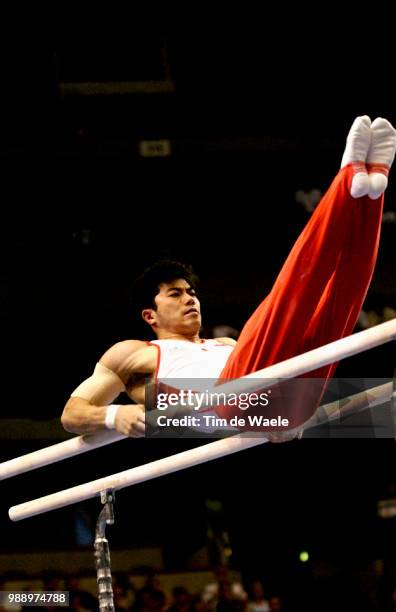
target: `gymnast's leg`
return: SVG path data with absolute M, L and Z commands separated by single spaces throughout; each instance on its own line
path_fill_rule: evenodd
M 349 133 L 340 171 L 314 212 L 309 222 L 298 239 L 281 270 L 270 293 L 256 310 L 243 328 L 238 342 L 221 375 L 221 379 L 238 378 L 350 334 L 355 325 L 372 277 L 378 249 L 383 203 L 383 192 L 387 184 L 387 176 L 396 149 L 396 130 L 385 120 L 379 117 L 372 124 L 368 116 L 355 119 Z M 328 365 L 308 375 L 325 379 L 332 375 L 336 365 Z M 311 403 L 297 419 L 302 423 L 310 417 L 316 406 Z M 218 412 L 229 417 L 228 407 L 223 407 Z

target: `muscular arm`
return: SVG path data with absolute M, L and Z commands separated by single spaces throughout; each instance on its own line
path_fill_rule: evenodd
M 107 409 L 107 405 L 93 405 L 88 400 L 78 397 L 70 397 L 65 406 L 61 418 L 62 424 L 65 430 L 77 434 L 87 434 L 94 433 L 98 431 L 106 429 L 105 424 L 105 418 Z
M 127 382 L 133 374 L 140 372 L 144 361 L 144 351 L 148 349 L 146 343 L 132 340 L 119 343 L 110 348 L 102 357 L 96 366 L 93 375 L 84 381 L 72 394 L 65 406 L 61 418 L 61 422 L 66 430 L 74 433 L 81 434 L 95 433 L 106 428 L 105 419 L 108 405 L 112 403 L 121 392 L 125 391 Z M 139 404 L 120 405 L 115 420 L 115 429 L 121 433 L 134 437 L 138 437 L 144 434 L 144 406 Z

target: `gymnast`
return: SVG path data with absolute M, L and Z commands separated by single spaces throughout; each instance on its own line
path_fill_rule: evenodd
M 148 379 L 165 379 L 198 378 L 219 380 L 236 379 L 351 334 L 356 323 L 372 277 L 378 250 L 384 195 L 396 147 L 396 131 L 387 120 L 379 117 L 372 122 L 368 115 L 355 118 L 348 135 L 340 170 L 290 252 L 271 290 L 244 326 L 237 341 L 229 338 L 200 339 L 201 317 L 200 303 L 197 296 L 197 278 L 189 265 L 175 261 L 159 261 L 144 272 L 135 284 L 136 306 L 143 320 L 150 326 L 156 337 L 154 341 L 124 340 L 110 347 L 99 360 L 92 375 L 76 388 L 65 405 L 61 419 L 65 430 L 79 434 L 93 433 L 108 428 L 131 437 L 142 437 L 145 432 L 145 387 Z M 324 381 L 313 399 L 298 402 L 290 421 L 292 427 L 301 427 L 313 414 L 323 393 L 326 382 L 334 373 L 336 363 L 319 368 L 309 375 Z M 124 391 L 135 403 L 120 405 L 111 403 Z M 229 418 L 235 413 L 226 405 L 215 409 L 219 416 Z M 284 437 L 276 433 L 270 439 L 275 442 L 288 438 L 285 431 Z

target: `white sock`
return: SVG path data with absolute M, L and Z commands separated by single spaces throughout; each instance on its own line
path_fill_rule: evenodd
M 370 186 L 367 171 L 365 164 L 371 142 L 371 119 L 367 115 L 358 117 L 354 120 L 347 137 L 345 150 L 341 162 L 341 168 L 351 164 L 355 165 L 354 173 L 351 184 L 350 193 L 353 198 L 358 198 L 368 194 Z
M 371 118 L 365 115 L 366 116 L 360 116 L 355 119 L 351 127 L 347 137 L 345 150 L 341 162 L 341 168 L 351 163 L 357 162 L 361 162 L 365 163 L 367 158 L 368 153 L 371 142 L 371 133 L 370 129 L 371 125 Z
M 377 117 L 373 122 L 371 126 L 372 137 L 367 159 L 369 175 L 369 189 L 368 194 L 371 199 L 377 199 L 386 189 L 388 182 L 388 173 L 395 156 L 396 144 L 396 131 L 390 123 L 385 118 Z

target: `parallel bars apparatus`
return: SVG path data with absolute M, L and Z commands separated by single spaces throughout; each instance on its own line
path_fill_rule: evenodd
M 253 447 L 268 441 L 262 434 L 258 436 L 247 432 L 214 442 L 144 465 L 11 507 L 9 513 L 11 520 L 16 521 L 82 501 L 95 496 L 106 490 L 117 490 L 167 474 Z M 380 325 L 333 342 L 244 377 L 218 386 L 215 390 L 226 395 L 253 392 L 257 390 L 257 379 L 260 379 L 260 388 L 274 384 L 280 379 L 293 378 L 353 355 L 370 349 L 396 339 L 396 318 Z M 94 435 L 78 437 L 0 464 L 0 480 L 112 443 L 125 437 L 113 432 L 103 432 Z M 392 383 L 388 383 L 365 392 L 349 397 L 341 409 L 338 401 L 318 409 L 314 416 L 304 425 L 304 429 L 316 426 L 325 420 L 330 421 L 345 415 L 355 413 L 390 400 L 394 393 Z

